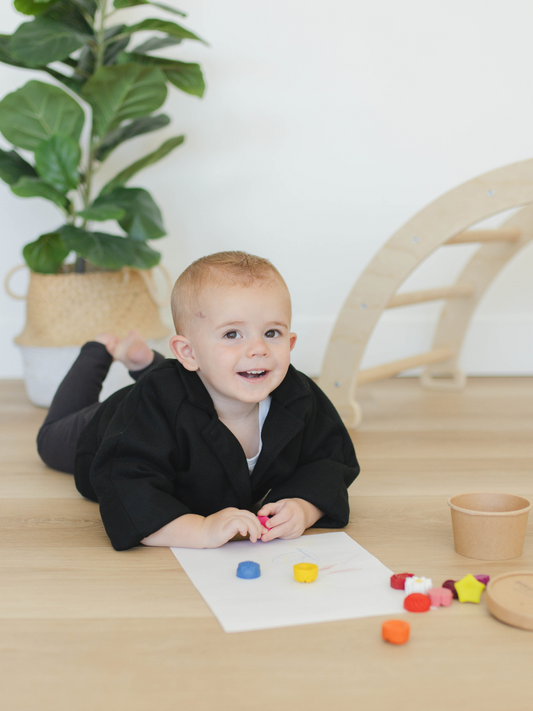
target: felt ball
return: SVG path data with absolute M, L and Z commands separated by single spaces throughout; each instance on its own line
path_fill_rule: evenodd
M 400 620 L 389 620 L 382 623 L 382 635 L 383 639 L 390 643 L 400 645 L 405 643 L 408 641 L 410 632 L 410 625 L 406 621 Z
M 404 608 L 411 612 L 424 612 L 429 610 L 431 604 L 430 599 L 428 596 L 421 593 L 413 593 L 405 597 L 404 604 Z
M 261 573 L 260 570 L 260 566 L 258 563 L 251 561 L 245 561 L 238 564 L 236 575 L 240 578 L 245 579 L 251 579 L 260 577 Z
M 451 590 L 453 595 L 453 599 L 458 599 L 458 596 L 457 591 L 455 587 L 455 581 L 451 580 L 446 580 L 442 585 L 443 588 L 446 588 Z
M 414 577 L 414 574 L 408 573 L 403 573 L 397 574 L 392 575 L 390 580 L 390 584 L 393 589 L 397 589 L 401 590 L 405 589 L 405 579 L 408 577 Z
M 474 576 L 476 580 L 477 580 L 486 586 L 487 586 L 489 581 L 490 581 L 490 576 L 485 574 L 480 574 Z
M 308 583 L 313 582 L 316 580 L 318 573 L 318 567 L 316 564 L 306 563 L 300 563 L 293 566 L 294 579 L 298 582 Z

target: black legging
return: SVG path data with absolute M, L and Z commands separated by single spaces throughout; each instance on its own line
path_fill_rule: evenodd
M 74 473 L 74 463 L 79 435 L 94 415 L 100 404 L 98 400 L 105 378 L 113 361 L 112 357 L 103 344 L 91 340 L 83 346 L 78 357 L 57 389 L 46 418 L 37 436 L 37 449 L 42 460 L 48 467 L 67 473 Z M 165 358 L 154 350 L 154 361 L 144 369 L 136 371 L 129 371 L 130 376 L 136 380 L 149 369 Z

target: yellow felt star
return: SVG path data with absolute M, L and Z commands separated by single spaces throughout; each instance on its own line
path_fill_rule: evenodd
M 460 602 L 468 602 L 479 603 L 482 593 L 485 588 L 485 585 L 477 580 L 473 575 L 467 574 L 465 577 L 455 583 L 455 587 L 457 592 L 458 598 Z

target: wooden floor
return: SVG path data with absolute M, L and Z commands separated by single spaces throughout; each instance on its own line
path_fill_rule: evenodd
M 168 549 L 138 548 L 122 553 L 113 552 L 100 522 L 97 506 L 76 494 L 71 477 L 46 469 L 35 454 L 34 437 L 45 413 L 29 404 L 20 381 L 0 381 L 0 678 L 1 711 L 205 711 L 361 709 L 467 709 L 487 711 L 531 711 L 533 707 L 533 633 L 499 623 L 482 604 L 459 604 L 424 614 L 410 614 L 411 640 L 403 648 L 386 644 L 380 637 L 382 617 L 238 634 L 225 634 Z M 415 379 L 397 379 L 366 386 L 359 391 L 365 422 L 353 436 L 363 472 L 351 488 L 351 522 L 346 532 L 395 572 L 409 571 L 431 577 L 437 586 L 447 579 L 458 579 L 469 572 L 495 575 L 506 570 L 533 569 L 533 534 L 530 520 L 523 556 L 510 562 L 484 563 L 461 557 L 454 550 L 447 499 L 451 494 L 479 490 L 497 490 L 533 496 L 533 378 L 471 379 L 462 394 L 429 393 L 420 389 Z

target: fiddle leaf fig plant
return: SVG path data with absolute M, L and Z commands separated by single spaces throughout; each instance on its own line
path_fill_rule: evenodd
M 176 22 L 174 17 L 186 15 L 169 4 L 143 0 L 15 0 L 13 7 L 27 18 L 12 35 L 0 35 L 0 62 L 24 69 L 38 70 L 48 75 L 48 81 L 32 80 L 0 100 L 0 132 L 13 149 L 0 151 L 0 177 L 16 196 L 25 198 L 40 197 L 53 203 L 62 214 L 63 223 L 24 247 L 23 255 L 31 270 L 43 273 L 58 273 L 72 251 L 76 256 L 76 271 L 85 271 L 88 262 L 97 268 L 118 269 L 126 266 L 147 269 L 159 263 L 160 254 L 146 243 L 166 235 L 160 210 L 147 190 L 129 185 L 130 180 L 142 169 L 162 159 L 185 141 L 183 134 L 167 138 L 153 151 L 137 158 L 96 191 L 94 179 L 118 146 L 137 137 L 167 127 L 171 119 L 159 111 L 165 102 L 169 85 L 201 98 L 205 87 L 200 65 L 162 57 L 152 53 L 188 40 L 204 42 L 199 37 Z M 144 5 L 171 19 L 151 18 L 126 25 L 128 9 Z M 118 234 L 110 234 L 94 229 L 94 223 L 116 221 Z

